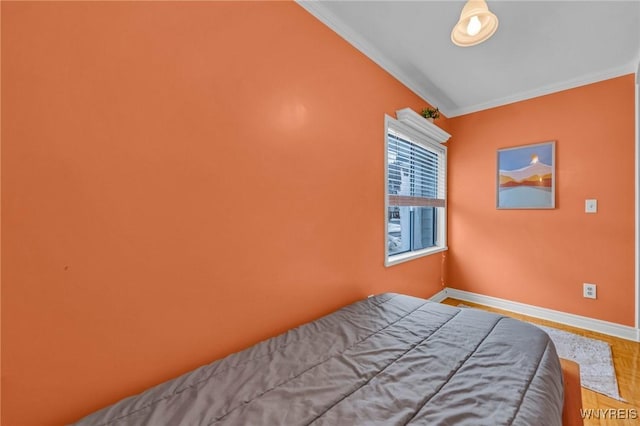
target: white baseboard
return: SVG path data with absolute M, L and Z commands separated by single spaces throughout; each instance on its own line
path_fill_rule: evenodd
M 640 342 L 640 329 L 596 319 L 521 303 L 461 290 L 453 289 L 447 287 L 430 298 L 431 301 L 439 302 L 449 297 L 464 301 L 481 304 L 486 306 L 559 323 L 633 341 Z
M 428 300 L 439 303 L 448 297 L 452 297 L 447 294 L 447 287 L 439 292 L 428 298 Z

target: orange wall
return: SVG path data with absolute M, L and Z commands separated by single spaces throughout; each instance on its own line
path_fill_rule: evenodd
M 632 326 L 634 319 L 634 75 L 622 77 L 448 120 L 453 137 L 449 146 L 449 247 L 446 281 L 450 287 Z M 556 140 L 557 208 L 553 210 L 496 210 L 496 149 L 540 142 Z M 597 284 L 597 300 L 584 299 L 581 294 L 584 281 Z M 598 199 L 598 214 L 584 214 L 584 203 L 586 198 Z
M 417 110 L 425 103 L 296 4 L 211 2 L 177 3 L 12 3 L 2 2 L 2 423 L 23 426 L 66 423 L 114 401 L 370 294 L 391 290 L 427 297 L 440 289 L 441 256 L 434 256 L 384 269 L 383 116 L 407 105 Z

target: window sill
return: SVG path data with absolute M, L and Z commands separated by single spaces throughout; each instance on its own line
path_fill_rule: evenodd
M 396 255 L 388 257 L 385 262 L 385 266 L 387 267 L 391 266 L 411 260 L 449 250 L 445 245 L 444 247 L 434 247 L 417 251 L 409 252 Z

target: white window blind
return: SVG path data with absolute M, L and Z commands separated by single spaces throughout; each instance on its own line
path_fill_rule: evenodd
M 388 166 L 388 206 L 445 207 L 446 201 L 445 171 L 446 163 L 444 149 L 425 141 L 418 142 L 415 136 L 410 136 L 407 132 L 403 132 L 398 129 L 389 127 L 388 132 L 387 152 Z

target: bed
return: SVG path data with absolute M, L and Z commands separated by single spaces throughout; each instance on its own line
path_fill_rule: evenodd
M 76 426 L 173 425 L 546 425 L 562 425 L 563 392 L 562 371 L 553 343 L 543 331 L 529 324 L 500 315 L 473 309 L 458 308 L 400 294 L 386 293 L 354 303 L 328 315 L 190 372 L 105 408 L 78 421 Z

